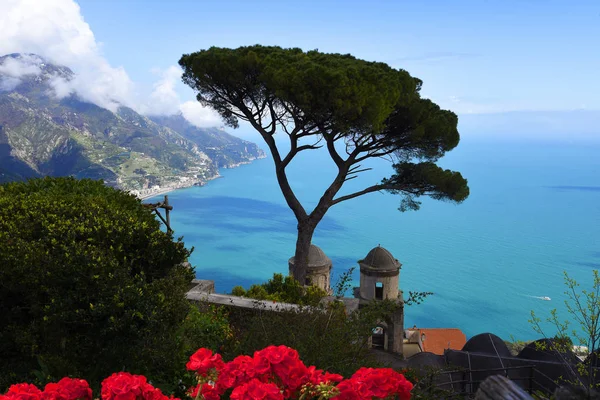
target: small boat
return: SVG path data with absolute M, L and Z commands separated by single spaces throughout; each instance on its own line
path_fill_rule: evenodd
M 547 296 L 542 296 L 544 297 L 540 297 L 541 300 L 550 301 L 551 299 L 551 298 Z

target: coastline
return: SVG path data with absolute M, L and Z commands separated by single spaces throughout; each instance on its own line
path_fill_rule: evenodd
M 165 187 L 162 187 L 159 189 L 150 193 L 139 194 L 133 193 L 135 191 L 129 191 L 141 200 L 146 200 L 150 198 L 169 193 L 180 189 L 184 189 L 196 186 L 203 186 L 210 181 L 223 177 L 219 174 L 207 179 L 206 181 L 196 181 L 191 184 Z
M 150 194 L 142 195 L 138 195 L 137 197 L 141 200 L 146 200 L 150 198 L 169 193 L 178 189 L 188 188 L 186 187 L 179 187 L 177 188 L 169 188 L 161 189 L 157 191 Z M 192 186 L 187 186 L 190 187 Z
M 150 193 L 139 194 L 137 190 L 130 191 L 128 192 L 137 196 L 141 201 L 151 198 L 169 193 L 179 189 L 184 189 L 196 186 L 203 186 L 210 181 L 223 177 L 217 171 L 217 174 L 205 180 L 200 180 L 191 182 L 191 184 L 180 184 L 176 186 L 162 187 L 159 189 Z M 266 154 L 264 157 L 258 157 L 245 161 L 226 166 L 220 167 L 226 169 L 230 169 L 239 167 L 243 165 L 247 165 L 257 160 L 267 158 Z M 150 190 L 149 188 L 144 190 Z

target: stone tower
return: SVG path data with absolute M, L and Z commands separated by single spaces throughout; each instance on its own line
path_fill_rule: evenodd
M 359 261 L 360 271 L 360 285 L 357 295 L 363 304 L 367 303 L 374 299 L 377 300 L 390 300 L 398 302 L 399 306 L 398 310 L 392 315 L 388 321 L 383 321 L 375 328 L 372 340 L 373 347 L 379 344 L 386 350 L 398 353 L 403 353 L 403 337 L 404 333 L 403 324 L 403 304 L 402 293 L 399 289 L 399 276 L 401 265 L 399 261 L 393 257 L 391 253 L 381 246 L 377 246 L 370 251 L 364 259 Z
M 389 299 L 393 300 L 398 298 L 399 290 L 399 273 L 401 265 L 397 259 L 395 259 L 389 251 L 379 246 L 372 249 L 363 260 L 359 260 L 360 270 L 360 298 L 367 300 L 375 299 L 380 300 Z
M 303 284 L 317 286 L 325 291 L 329 294 L 331 293 L 330 284 L 330 275 L 332 267 L 332 262 L 318 246 L 311 244 L 309 249 L 308 260 L 308 266 L 306 276 L 306 282 Z M 291 257 L 288 262 L 290 275 L 293 275 L 295 257 Z

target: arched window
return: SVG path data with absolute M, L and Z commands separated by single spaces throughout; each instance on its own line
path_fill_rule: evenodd
M 384 349 L 385 347 L 385 328 L 379 325 L 372 329 L 372 335 L 371 346 L 374 348 L 379 348 Z

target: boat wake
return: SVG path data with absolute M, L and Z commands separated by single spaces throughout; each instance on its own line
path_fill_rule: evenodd
M 526 297 L 542 300 L 547 301 L 551 301 L 551 298 L 547 296 L 540 296 L 524 295 Z

